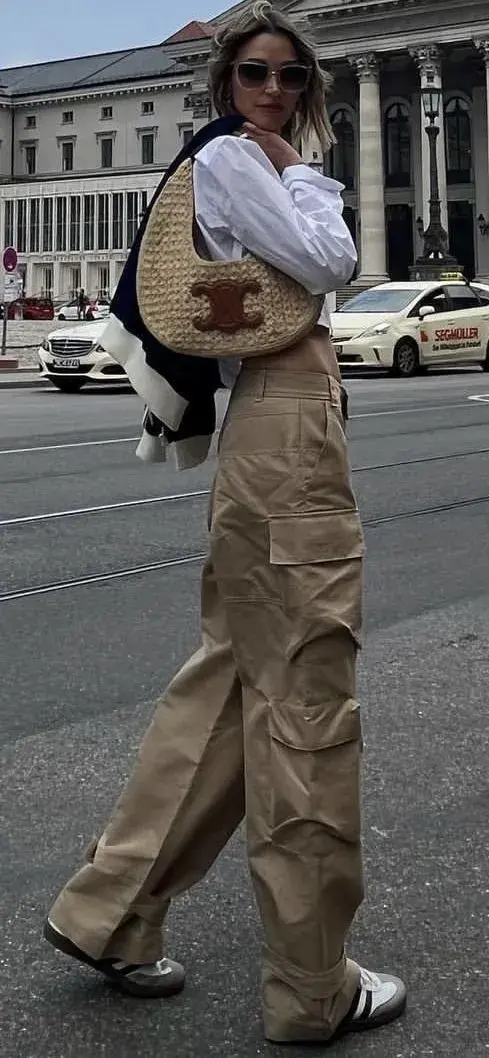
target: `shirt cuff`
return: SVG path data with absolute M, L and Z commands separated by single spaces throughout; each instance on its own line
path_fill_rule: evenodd
M 327 191 L 331 193 L 340 194 L 345 190 L 345 185 L 331 178 L 326 176 L 304 163 L 286 167 L 281 174 L 282 183 L 288 189 L 297 181 L 304 182 L 317 187 L 323 191 Z

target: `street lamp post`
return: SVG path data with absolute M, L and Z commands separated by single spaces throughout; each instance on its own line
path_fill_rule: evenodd
M 437 150 L 437 139 L 440 131 L 436 121 L 440 112 L 442 90 L 434 85 L 434 78 L 432 74 L 427 77 L 427 85 L 422 91 L 423 110 L 429 123 L 425 128 L 429 140 L 430 158 L 430 181 L 429 224 L 423 235 L 424 246 L 422 254 L 411 268 L 411 277 L 415 279 L 434 280 L 439 279 L 442 272 L 459 272 L 460 268 L 455 258 L 449 253 L 448 236 L 442 224 L 439 188 Z

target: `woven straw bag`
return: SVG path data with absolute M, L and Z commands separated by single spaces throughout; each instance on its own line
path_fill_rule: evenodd
M 176 352 L 207 357 L 235 356 L 243 358 L 281 351 L 291 347 L 312 330 L 320 315 L 323 298 L 313 296 L 294 280 L 250 254 L 237 261 L 209 261 L 199 256 L 194 245 L 194 209 L 192 163 L 189 159 L 169 179 L 150 213 L 140 248 L 136 282 L 140 314 L 147 329 L 161 343 Z

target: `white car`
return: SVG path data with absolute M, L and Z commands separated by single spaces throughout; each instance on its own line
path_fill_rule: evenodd
M 340 366 L 384 368 L 401 377 L 409 377 L 430 366 L 464 364 L 477 364 L 489 372 L 489 286 L 475 282 L 470 284 L 455 275 L 436 281 L 389 282 L 370 288 L 345 303 L 339 311 L 332 314 L 332 337 Z
M 92 323 L 86 323 L 70 328 L 59 329 L 51 332 L 43 342 L 39 350 L 39 368 L 41 376 L 49 380 L 60 390 L 71 393 L 78 392 L 86 383 L 101 383 L 128 382 L 124 369 L 104 349 L 100 343 L 107 322 L 101 321 Z
M 86 309 L 85 319 L 90 320 L 106 319 L 110 312 L 110 301 L 104 298 L 89 299 Z M 78 299 L 74 298 L 69 302 L 59 308 L 55 314 L 55 318 L 62 321 L 79 321 L 78 306 Z

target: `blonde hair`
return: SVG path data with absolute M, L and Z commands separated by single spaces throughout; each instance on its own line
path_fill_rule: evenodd
M 287 17 L 275 9 L 268 0 L 257 0 L 250 9 L 228 23 L 217 32 L 213 42 L 209 64 L 209 86 L 214 107 L 220 116 L 233 112 L 231 85 L 232 66 L 241 47 L 249 40 L 260 33 L 283 34 L 289 39 L 295 49 L 298 61 L 308 66 L 310 73 L 308 84 L 299 98 L 295 113 L 283 134 L 298 148 L 303 140 L 307 140 L 316 135 L 324 152 L 328 150 L 336 141 L 326 109 L 326 98 L 332 89 L 333 79 L 331 74 L 321 69 L 313 42 L 303 35 Z

